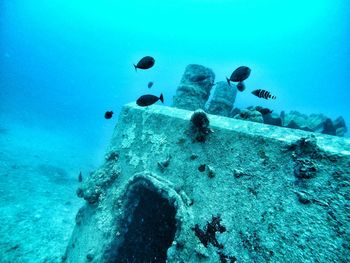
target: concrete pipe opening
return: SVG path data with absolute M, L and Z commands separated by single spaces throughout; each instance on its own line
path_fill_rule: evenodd
M 129 202 L 130 208 L 126 214 L 125 233 L 123 240 L 114 253 L 115 256 L 108 261 L 109 263 L 144 262 L 166 262 L 168 249 L 171 245 L 175 237 L 176 229 L 176 208 L 169 201 L 156 191 L 141 185 L 134 188 L 129 198 Z

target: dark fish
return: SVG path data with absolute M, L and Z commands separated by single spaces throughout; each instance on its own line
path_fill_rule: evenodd
M 153 57 L 149 56 L 146 56 L 142 58 L 136 65 L 134 63 L 135 70 L 137 70 L 137 68 L 142 69 L 148 69 L 152 67 L 155 63 L 155 59 Z
M 234 70 L 233 72 L 230 77 L 231 78 L 226 78 L 229 85 L 230 85 L 230 81 L 235 82 L 241 82 L 247 79 L 249 76 L 251 72 L 251 69 L 249 67 L 245 66 L 241 66 Z
M 260 98 L 269 99 L 276 99 L 276 96 L 270 95 L 272 94 L 268 91 L 260 89 L 258 89 L 253 91 L 252 90 L 252 94 Z
M 151 88 L 152 87 L 154 83 L 151 81 L 148 83 L 148 88 Z
M 104 116 L 106 120 L 107 119 L 111 119 L 113 114 L 113 111 L 106 111 Z
M 264 108 L 260 106 L 256 106 L 258 107 L 254 107 L 256 108 L 254 109 L 258 111 L 263 115 L 271 114 L 273 111 L 267 108 Z
M 83 178 L 82 176 L 82 172 L 80 171 L 78 178 L 78 182 L 82 182 Z
M 244 91 L 246 87 L 245 86 L 244 82 L 242 81 L 240 82 L 236 85 L 236 86 L 239 91 L 242 92 Z
M 163 94 L 160 94 L 160 97 L 154 96 L 155 95 L 146 94 L 148 95 L 144 95 L 138 98 L 136 102 L 138 106 L 143 106 L 141 107 L 148 106 L 149 106 L 155 103 L 159 100 L 163 103 L 164 103 Z

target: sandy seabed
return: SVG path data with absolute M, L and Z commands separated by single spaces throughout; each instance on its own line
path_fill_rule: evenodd
M 79 139 L 68 133 L 13 123 L 0 126 L 0 262 L 36 262 L 60 262 L 73 229 L 75 222 L 75 216 L 83 201 L 77 198 L 75 192 L 79 184 L 77 179 L 80 171 L 85 175 L 94 170 L 92 162 L 87 158 L 83 158 L 88 154 Z

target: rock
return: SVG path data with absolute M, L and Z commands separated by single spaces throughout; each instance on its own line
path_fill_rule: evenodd
M 238 119 L 251 121 L 261 123 L 265 122 L 264 121 L 262 115 L 259 111 L 246 109 L 242 109 L 241 112 L 233 117 L 234 119 Z
M 256 107 L 251 106 L 251 107 L 246 108 L 250 110 L 255 110 L 261 113 L 262 115 L 264 125 L 265 124 L 267 124 L 277 126 L 282 126 L 282 120 L 280 116 L 274 113 L 272 113 L 272 110 L 259 106 L 254 106 Z
M 282 121 L 280 117 L 275 115 L 276 114 L 265 114 L 267 115 L 263 115 L 263 120 L 265 124 L 267 124 L 277 126 L 282 126 Z
M 341 116 L 339 117 L 333 121 L 333 124 L 336 130 L 336 135 L 339 136 L 343 137 L 347 131 L 347 126 L 346 128 L 345 120 Z
M 290 128 L 303 130 L 308 131 L 317 132 L 330 135 L 344 136 L 347 130 L 344 119 L 340 117 L 333 121 L 329 118 L 322 114 L 314 114 L 308 115 L 302 114 L 296 111 L 292 111 L 289 113 L 284 115 L 282 120 L 283 122 L 283 126 Z
M 190 110 L 195 110 L 199 108 L 204 109 L 214 82 L 215 76 L 214 72 L 210 69 L 200 65 L 190 64 L 186 68 L 180 83 L 177 89 L 176 94 L 173 99 L 173 106 L 178 108 Z
M 213 96 L 209 103 L 207 110 L 208 113 L 218 115 L 224 116 L 228 117 L 232 111 L 233 105 L 235 101 L 237 93 L 237 89 L 234 88 L 230 86 L 225 81 L 221 81 L 216 84 Z

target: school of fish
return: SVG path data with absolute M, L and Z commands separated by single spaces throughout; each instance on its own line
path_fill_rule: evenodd
M 251 69 L 246 66 L 240 66 L 233 71 L 229 78 L 227 76 L 226 78 L 228 85 L 231 86 L 231 82 L 237 82 L 236 87 L 238 91 L 243 92 L 246 88 L 244 81 L 249 77 L 251 73 Z M 145 107 L 150 106 L 154 104 L 159 101 L 164 102 L 163 94 L 161 93 L 159 97 L 151 94 L 146 94 L 141 96 L 136 100 L 136 104 L 141 107 Z M 143 56 L 134 66 L 136 72 L 138 69 L 147 70 L 153 67 L 155 63 L 155 59 L 151 56 Z M 250 93 L 259 98 L 268 99 L 276 99 L 276 96 L 272 95 L 269 91 L 261 89 L 256 89 Z M 113 115 L 113 111 L 105 111 L 105 119 L 111 119 Z M 154 85 L 154 81 L 150 81 L 146 86 L 150 89 Z

